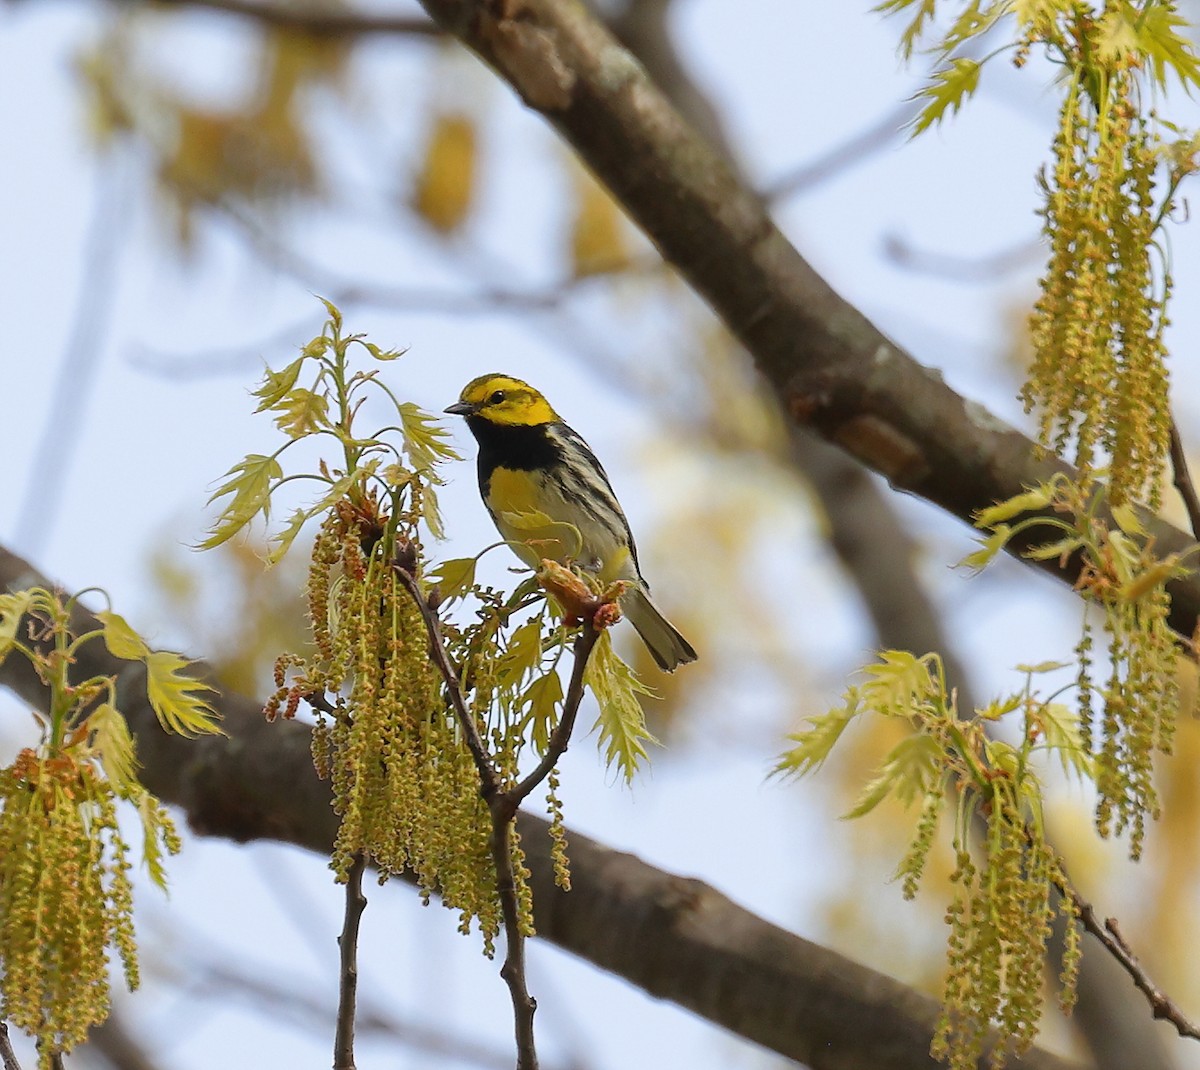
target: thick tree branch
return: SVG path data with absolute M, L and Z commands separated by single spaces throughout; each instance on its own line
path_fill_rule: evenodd
M 649 237 L 744 344 L 790 416 L 886 477 L 895 488 L 918 495 L 969 523 L 975 512 L 1067 467 L 1042 453 L 1028 438 L 946 386 L 938 372 L 922 367 L 830 288 L 770 220 L 763 202 L 673 109 L 634 58 L 583 5 L 562 0 L 420 0 L 431 16 L 494 67 L 531 107 L 553 124 Z M 1190 638 L 1200 611 L 1200 581 L 1193 576 L 1172 582 L 1171 625 Z M 1192 540 L 1171 526 L 1152 520 L 1150 526 L 1160 552 L 1183 551 Z M 1056 560 L 1040 564 L 1065 582 L 1074 583 L 1080 562 L 1072 558 L 1063 569 Z
M 546 821 L 524 813 L 519 820 L 535 903 L 535 922 L 540 936 L 661 998 L 670 1000 L 747 1039 L 818 1070 L 937 1070 L 928 1050 L 938 1012 L 936 1000 L 761 920 L 703 883 L 671 875 L 571 831 L 572 892 L 557 890 Z M 144 783 L 159 797 L 184 809 L 194 831 L 239 841 L 272 838 L 328 854 L 338 828 L 328 784 L 318 779 L 312 766 L 309 729 L 293 721 L 267 724 L 256 700 L 223 695 L 218 702 L 227 736 L 188 740 L 162 732 L 145 696 L 145 676 L 140 664 L 120 662 L 95 642 L 83 648 L 76 670 L 82 676 L 119 675 L 119 703 L 135 732 Z M 0 667 L 0 682 L 37 707 L 44 701 L 44 689 L 22 658 L 8 658 Z M 29 564 L 0 548 L 0 590 L 48 584 Z M 1070 1070 L 1071 1063 L 1036 1049 L 1008 1064 L 1016 1070 Z M 96 625 L 80 608 L 79 630 Z

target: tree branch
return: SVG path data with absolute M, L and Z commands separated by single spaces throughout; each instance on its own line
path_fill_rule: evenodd
M 559 721 L 536 768 L 516 785 L 503 790 L 500 775 L 463 696 L 461 683 L 443 642 L 438 615 L 412 572 L 397 563 L 397 575 L 413 599 L 424 622 L 430 640 L 431 656 L 441 675 L 455 716 L 462 728 L 481 780 L 481 793 L 488 806 L 492 824 L 491 848 L 505 932 L 506 957 L 500 972 L 509 989 L 513 1009 L 519 1070 L 538 1070 L 533 1022 L 537 1004 L 527 989 L 524 945 L 525 937 L 513 860 L 513 824 L 522 801 L 548 776 L 567 749 L 584 691 L 584 668 L 600 634 L 590 617 L 575 642 L 572 676 Z
M 830 288 L 772 222 L 760 197 L 738 180 L 727 163 L 683 121 L 637 63 L 584 5 L 557 0 L 497 4 L 480 0 L 420 0 L 430 15 L 491 65 L 562 134 L 658 248 L 743 343 L 789 415 L 887 478 L 894 487 L 920 496 L 969 523 L 975 512 L 1069 468 L 1010 426 L 949 388 L 938 372 L 922 367 Z M 1170 582 L 1172 628 L 1190 638 L 1200 611 L 1200 580 L 1193 576 Z M 1183 552 L 1193 541 L 1171 526 L 1149 518 L 1149 528 L 1162 553 Z M 1080 564 L 1076 556 L 1061 566 L 1056 559 L 1038 565 L 1073 585 Z
M 0 1058 L 4 1070 L 21 1070 L 20 1066 L 10 1041 L 7 1023 L 0 1019 Z
M 751 1041 L 818 1070 L 846 1070 L 868 1065 L 877 1070 L 939 1070 L 928 1051 L 940 1005 L 931 997 L 766 922 L 699 881 L 677 877 L 571 831 L 572 892 L 557 889 L 546 820 L 523 812 L 518 819 L 535 902 L 535 923 L 541 937 L 661 998 L 670 1000 Z M 338 830 L 328 784 L 318 779 L 311 761 L 309 728 L 295 721 L 266 723 L 260 701 L 228 694 L 216 700 L 227 736 L 189 740 L 163 732 L 146 698 L 144 669 L 139 664 L 115 660 L 100 643 L 84 646 L 74 669 L 80 679 L 102 674 L 118 677 L 118 702 L 136 736 L 143 783 L 160 798 L 184 809 L 194 832 L 245 842 L 257 839 L 281 840 L 328 855 Z M 45 701 L 45 689 L 24 659 L 10 658 L 0 665 L 0 682 L 37 708 Z M 26 562 L 0 547 L 0 590 L 53 585 Z M 1015 1070 L 1072 1070 L 1073 1064 L 1037 1048 L 1007 1064 Z M 97 627 L 96 619 L 79 606 L 76 630 Z
M 354 1042 L 358 976 L 357 959 L 358 936 L 361 918 L 368 902 L 362 891 L 362 880 L 365 867 L 363 858 L 360 853 L 355 858 L 348 872 L 345 891 L 345 909 L 343 930 L 338 940 L 340 964 L 339 1000 L 334 1047 L 333 1070 L 355 1070 Z
M 1173 475 L 1173 481 L 1184 503 L 1193 535 L 1200 540 L 1200 500 L 1190 474 L 1186 453 L 1178 427 L 1177 421 L 1172 416 L 1170 424 L 1170 453 Z

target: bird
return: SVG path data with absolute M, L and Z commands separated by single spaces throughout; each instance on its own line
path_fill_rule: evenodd
M 539 391 L 523 380 L 500 372 L 476 377 L 463 388 L 458 401 L 443 411 L 463 417 L 478 444 L 478 485 L 483 502 L 502 537 L 524 562 L 534 568 L 546 557 L 565 564 L 569 558 L 606 584 L 620 579 L 628 586 L 618 600 L 622 612 L 638 633 L 658 666 L 668 673 L 697 658 L 695 650 L 654 604 L 639 565 L 633 534 L 603 467 L 585 440 L 563 420 Z

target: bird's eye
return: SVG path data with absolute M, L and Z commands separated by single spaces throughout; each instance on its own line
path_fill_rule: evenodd
M 503 402 L 506 396 L 504 390 L 495 390 L 490 396 L 488 400 L 489 404 L 499 404 Z

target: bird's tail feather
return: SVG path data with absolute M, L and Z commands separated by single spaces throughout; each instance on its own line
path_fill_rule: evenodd
M 692 646 L 682 635 L 663 615 L 640 585 L 632 585 L 621 598 L 621 610 L 636 630 L 660 668 L 669 673 L 680 665 L 694 661 L 698 657 Z

